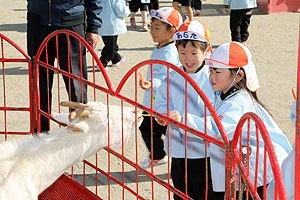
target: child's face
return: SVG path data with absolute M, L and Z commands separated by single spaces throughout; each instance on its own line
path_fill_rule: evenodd
M 187 42 L 185 49 L 183 45 L 179 45 L 178 47 L 178 51 L 179 57 L 181 63 L 185 68 L 186 72 L 191 74 L 195 73 L 202 64 L 205 56 L 205 52 L 198 47 L 193 46 L 191 43 L 192 42 Z
M 209 78 L 211 82 L 212 86 L 215 91 L 220 92 L 226 93 L 229 90 L 234 79 L 234 75 L 231 73 L 229 69 L 218 68 L 214 68 L 210 67 L 210 73 Z
M 175 29 L 173 28 L 167 29 L 167 25 L 161 21 L 157 19 L 154 19 L 151 24 L 151 26 L 150 33 L 154 42 L 159 43 L 159 47 L 161 47 L 170 42 L 171 40 L 172 42 L 172 37 L 175 32 Z

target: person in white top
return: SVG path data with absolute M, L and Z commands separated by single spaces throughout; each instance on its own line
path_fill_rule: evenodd
M 150 33 L 154 42 L 158 44 L 154 49 L 151 56 L 150 60 L 162 60 L 168 62 L 177 66 L 180 66 L 179 56 L 176 48 L 174 40 L 172 38 L 174 34 L 182 23 L 182 18 L 179 12 L 173 8 L 169 7 L 164 7 L 157 10 L 152 9 L 150 12 L 151 18 L 151 28 Z M 141 132 L 144 141 L 148 149 L 151 154 L 144 160 L 139 164 L 145 168 L 151 167 L 152 161 L 153 158 L 153 166 L 160 165 L 166 163 L 168 159 L 164 150 L 164 141 L 161 135 L 165 135 L 166 130 L 166 126 L 161 126 L 157 124 L 153 116 L 152 125 L 153 125 L 151 130 L 151 116 L 145 115 L 142 124 L 139 128 Z M 153 64 L 152 67 L 148 65 L 147 76 L 147 80 L 140 80 L 140 84 L 141 88 L 145 90 L 143 105 L 151 109 L 151 102 L 153 106 L 155 97 L 157 89 L 161 84 L 167 75 L 167 67 L 163 65 L 157 64 Z M 151 90 L 151 84 L 153 85 Z M 148 114 L 145 111 L 144 114 Z M 152 136 L 152 142 L 151 139 L 151 134 Z
M 185 138 L 179 131 L 178 127 L 171 124 L 168 127 L 169 130 L 164 143 L 166 153 L 167 151 L 172 159 L 171 168 L 171 175 L 174 187 L 184 193 L 187 184 L 187 192 L 188 196 L 194 199 L 205 199 L 206 169 L 206 153 L 209 158 L 209 145 L 205 151 L 205 143 L 201 138 L 189 137 Z M 205 64 L 204 59 L 210 51 L 210 36 L 208 28 L 202 23 L 195 20 L 183 23 L 173 37 L 176 42 L 176 46 L 178 51 L 181 64 L 180 69 L 185 71 L 187 76 L 194 80 L 199 87 L 203 90 L 211 103 L 215 102 L 215 94 L 209 81 L 209 66 Z M 169 113 L 170 116 L 177 111 L 181 113 L 189 112 L 201 117 L 205 116 L 204 102 L 190 83 L 185 84 L 185 78 L 180 74 L 173 70 L 169 75 L 169 79 L 165 78 L 161 85 L 158 89 L 155 98 L 155 102 L 154 109 L 161 113 Z M 166 125 L 166 121 L 160 119 L 156 121 L 162 125 Z M 210 178 L 208 192 L 212 191 L 211 180 Z M 181 199 L 178 195 L 174 194 L 174 199 L 177 200 Z M 187 169 L 185 169 L 185 155 L 187 158 Z M 185 172 L 187 172 L 187 181 L 185 181 Z
M 291 147 L 287 138 L 263 106 L 261 102 L 258 98 L 256 92 L 259 88 L 259 83 L 255 68 L 250 51 L 246 46 L 238 42 L 229 42 L 218 47 L 212 54 L 210 59 L 206 59 L 206 63 L 210 66 L 210 73 L 209 78 L 213 88 L 218 93 L 214 107 L 230 141 L 232 139 L 238 122 L 245 113 L 250 112 L 256 113 L 263 121 L 270 135 L 279 163 L 283 161 L 291 150 Z M 225 150 L 213 144 L 210 144 L 210 150 L 211 174 L 214 192 L 215 196 L 211 199 L 224 199 L 225 183 Z M 205 132 L 204 122 L 206 125 L 206 130 L 208 134 L 218 139 L 222 139 L 217 126 L 211 116 L 207 116 L 206 119 L 192 113 L 188 113 L 186 118 L 178 112 L 173 114 L 173 119 L 185 123 L 192 128 Z M 259 147 L 257 147 L 256 128 L 254 122 L 250 123 L 250 148 L 252 152 L 249 158 L 249 176 L 254 184 L 256 166 L 256 152 L 259 151 L 259 160 L 263 161 L 264 155 L 264 150 L 263 139 L 259 137 Z M 258 163 L 257 186 L 257 190 L 261 198 L 263 197 L 264 173 L 264 161 Z M 267 185 L 273 177 L 272 170 L 268 161 L 267 170 Z M 247 124 L 243 127 L 242 144 L 247 144 Z M 198 137 L 193 134 L 189 133 L 193 137 Z M 180 131 L 184 134 L 184 131 Z
M 292 150 L 289 154 L 288 156 L 283 162 L 281 166 L 281 170 L 284 183 L 288 199 L 288 200 L 292 200 L 295 199 L 295 144 L 294 142 Z M 267 200 L 274 200 L 275 198 L 275 184 L 274 179 L 269 185 L 267 189 Z M 296 124 L 295 119 L 296 121 L 296 100 L 292 103 L 290 118 L 294 125 Z

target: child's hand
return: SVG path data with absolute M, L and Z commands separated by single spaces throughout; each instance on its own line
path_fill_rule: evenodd
M 174 110 L 175 111 L 171 111 L 169 114 L 169 117 L 174 120 L 180 122 L 182 122 L 182 117 L 179 113 L 178 111 Z
M 157 118 L 157 123 L 162 126 L 166 126 L 167 124 L 167 122 L 163 119 L 161 119 Z
M 140 80 L 140 87 L 145 90 L 149 89 L 151 86 L 151 82 L 142 80 Z
M 149 89 L 151 86 L 151 82 L 147 81 L 144 81 L 142 76 L 141 72 L 138 72 L 138 73 L 140 77 L 140 87 L 145 90 Z

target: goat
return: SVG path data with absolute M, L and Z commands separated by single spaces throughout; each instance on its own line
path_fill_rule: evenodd
M 37 136 L 29 136 L 25 138 L 8 141 L 0 144 L 0 198 L 5 200 L 18 199 L 34 200 L 38 198 L 38 195 L 48 187 L 69 168 L 76 163 L 94 154 L 103 148 L 108 145 L 108 114 L 107 112 L 108 106 L 100 102 L 90 102 L 85 104 L 70 102 L 62 102 L 60 105 L 70 107 L 77 110 L 70 113 L 69 118 L 71 122 L 68 126 L 49 131 L 49 134 L 40 134 Z M 137 114 L 138 117 L 136 122 L 135 113 L 132 112 L 132 108 L 126 107 L 121 111 L 120 106 L 109 106 L 109 118 L 110 148 L 119 147 L 122 143 L 122 112 L 123 114 L 124 142 L 126 142 L 132 132 L 134 132 L 136 125 L 139 126 L 142 121 L 141 114 Z

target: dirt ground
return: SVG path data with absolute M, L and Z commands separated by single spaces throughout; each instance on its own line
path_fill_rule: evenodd
M 290 109 L 293 99 L 291 89 L 296 87 L 299 34 L 299 12 L 272 14 L 268 15 L 259 9 L 255 9 L 254 13 L 251 19 L 250 31 L 250 35 L 247 46 L 251 50 L 261 86 L 261 88 L 258 92 L 258 96 L 266 106 L 279 126 L 288 137 L 292 144 L 294 140 L 295 129 L 290 120 Z M 149 33 L 140 31 L 141 27 L 141 17 L 138 12 L 137 19 L 137 23 L 139 27 L 135 29 L 130 28 L 129 22 L 129 18 L 126 19 L 128 30 L 126 34 L 120 35 L 119 39 L 120 53 L 126 57 L 127 61 L 123 64 L 117 67 L 110 68 L 107 72 L 114 88 L 117 86 L 127 71 L 139 62 L 149 59 L 155 44 L 153 42 Z M 0 0 L 0 32 L 12 40 L 26 52 L 26 6 L 27 2 L 23 0 L 14 0 L 8 1 Z M 203 4 L 201 16 L 194 18 L 205 23 L 210 30 L 211 34 L 211 43 L 214 48 L 226 42 L 230 41 L 229 18 L 229 14 L 224 12 L 221 0 L 205 0 Z M 5 67 L 5 72 L 9 79 L 6 81 L 7 104 L 18 105 L 28 105 L 27 95 L 28 87 L 28 66 L 21 64 L 16 65 L 8 64 Z M 151 191 L 154 190 L 154 197 L 157 199 L 168 198 L 168 192 L 160 187 L 155 182 L 152 190 L 152 181 L 141 173 L 137 173 L 131 166 L 125 166 L 125 183 L 147 199 L 152 198 Z M 110 199 L 119 199 L 122 195 L 122 188 L 112 181 L 109 188 L 106 177 L 101 174 L 96 187 L 95 178 L 96 175 L 94 170 L 87 168 L 85 178 L 85 183 L 88 188 L 96 192 L 104 199 L 108 199 L 110 194 Z M 128 157 L 134 161 L 137 159 L 142 160 L 147 156 L 147 152 L 140 135 L 136 134 L 126 148 L 128 148 Z M 119 178 L 122 183 L 122 162 L 111 156 L 110 174 Z M 9 119 L 8 124 L 17 130 L 21 130 L 29 126 L 26 118 L 17 120 L 13 114 Z M 167 166 L 165 165 L 154 169 L 156 175 L 166 181 L 168 180 L 167 170 Z M 74 176 L 79 182 L 83 183 L 82 168 L 82 164 L 77 164 L 74 168 Z M 105 169 L 108 167 L 107 159 L 100 160 L 100 158 L 109 156 L 104 151 L 98 154 L 99 165 Z M 6 48 L 5 55 L 14 57 L 18 55 L 14 49 Z M 160 7 L 171 6 L 171 0 L 160 0 Z M 103 45 L 100 37 L 96 52 L 99 56 Z M 133 86 L 124 87 L 124 94 L 132 93 Z M 124 199 L 134 199 L 127 191 Z M 136 156 L 135 147 L 133 151 L 132 144 L 138 148 L 138 159 Z M 138 92 L 140 98 L 142 98 L 143 93 L 140 88 Z M 89 69 L 89 76 L 92 77 L 92 69 Z M 4 118 L 0 116 L 1 124 Z M 1 85 L 0 95 L 3 89 Z M 96 158 L 90 158 L 92 161 Z M 3 96 L 0 97 L 2 102 Z M 1 75 L 4 71 L 0 71 Z

